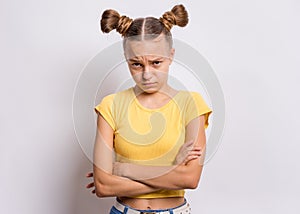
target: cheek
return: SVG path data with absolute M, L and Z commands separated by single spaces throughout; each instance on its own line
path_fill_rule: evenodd
M 158 71 L 162 72 L 163 73 L 167 73 L 169 70 L 169 64 L 166 62 L 165 62 L 157 68 L 155 69 Z
M 133 79 L 137 82 L 139 82 L 142 78 L 142 72 L 131 72 L 131 75 Z
M 160 68 L 162 69 L 158 69 L 155 73 L 158 78 L 163 79 L 167 78 L 168 74 L 168 70 L 165 68 Z
M 130 74 L 133 76 L 135 76 L 139 74 L 140 73 L 137 69 L 133 69 L 129 68 Z

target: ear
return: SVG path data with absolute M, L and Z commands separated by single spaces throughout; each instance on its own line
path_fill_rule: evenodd
M 170 65 L 173 61 L 174 56 L 175 52 L 175 49 L 173 48 L 171 48 L 170 53 L 170 63 L 169 63 Z

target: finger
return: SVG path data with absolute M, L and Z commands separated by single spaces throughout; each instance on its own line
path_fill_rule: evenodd
M 202 151 L 201 147 L 196 147 L 192 148 L 188 148 L 185 152 L 187 153 L 194 152 L 202 152 Z
M 197 154 L 192 154 L 188 156 L 188 158 L 187 156 L 185 160 L 186 160 L 190 158 L 197 157 L 201 157 L 201 155 Z
M 201 152 L 192 152 L 188 155 L 191 156 L 197 156 L 199 157 L 203 154 Z
M 88 183 L 90 184 L 86 185 L 86 188 L 89 188 L 94 187 L 94 183 Z
M 89 172 L 91 173 L 87 173 L 86 176 L 87 177 L 93 177 L 93 172 Z
M 197 159 L 199 159 L 199 156 L 190 156 L 189 161 Z
M 190 156 L 185 160 L 189 161 L 200 157 L 196 155 L 192 155 L 194 156 Z
M 196 153 L 194 154 L 201 153 L 202 152 L 200 147 L 195 147 L 197 148 L 188 148 L 188 149 L 184 151 L 184 157 L 186 157 L 191 154 Z
M 86 185 L 87 190 L 88 189 L 94 186 L 91 184 L 87 184 L 89 185 Z
M 199 151 L 203 149 L 199 146 L 195 146 L 194 145 L 193 150 L 196 150 Z
M 185 159 L 184 161 L 189 160 L 191 158 L 195 158 L 196 157 L 197 158 L 201 156 L 202 154 L 198 152 L 191 152 Z
M 186 159 L 185 159 L 184 163 L 187 164 L 189 161 L 199 158 L 199 156 L 190 156 Z
M 192 154 L 200 154 L 201 156 L 202 152 L 203 151 L 195 150 L 191 150 L 193 151 L 189 151 L 189 155 Z

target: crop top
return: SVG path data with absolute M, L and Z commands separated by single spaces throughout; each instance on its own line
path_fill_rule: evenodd
M 208 119 L 212 111 L 205 102 L 201 95 L 197 92 L 192 92 L 183 90 L 179 90 L 168 103 L 159 108 L 152 109 L 144 107 L 138 100 L 134 92 L 133 86 L 124 90 L 111 94 L 105 96 L 98 105 L 94 107 L 95 112 L 101 114 L 114 131 L 114 148 L 116 155 L 116 161 L 146 165 L 161 166 L 171 166 L 180 148 L 183 144 L 185 139 L 185 127 L 192 119 L 200 115 L 205 115 L 205 130 L 209 124 Z M 142 194 L 131 198 L 152 198 L 173 197 L 184 196 L 185 191 L 183 190 L 160 190 L 152 193 Z

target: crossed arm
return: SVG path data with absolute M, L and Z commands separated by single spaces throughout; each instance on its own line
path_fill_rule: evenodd
M 114 162 L 113 159 L 113 131 L 103 117 L 98 113 L 97 127 L 98 125 L 94 150 L 94 160 L 93 169 L 94 183 L 88 184 L 87 189 L 95 185 L 95 190 L 94 191 L 98 197 L 121 196 L 131 196 L 154 192 L 163 189 L 193 189 L 197 187 L 203 167 L 206 141 L 204 125 L 204 116 L 202 115 L 192 120 L 186 127 L 185 145 L 180 149 L 173 166 L 145 166 L 134 164 Z M 90 173 L 87 177 L 91 177 Z
M 159 190 L 159 188 L 153 187 L 121 176 L 113 175 L 113 154 L 113 130 L 105 120 L 100 114 L 98 114 L 97 125 L 97 130 L 94 148 L 93 163 L 93 171 L 94 183 L 89 186 L 95 186 L 95 192 L 98 197 L 125 196 L 132 196 L 152 192 Z

